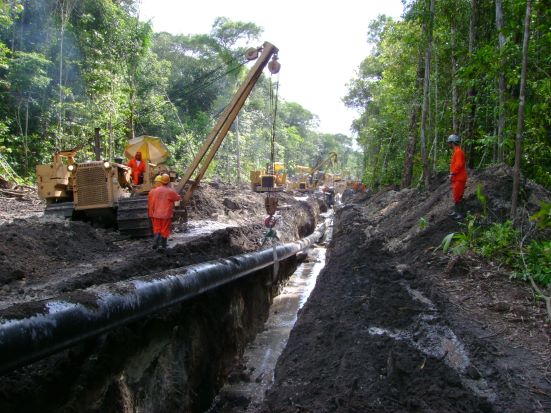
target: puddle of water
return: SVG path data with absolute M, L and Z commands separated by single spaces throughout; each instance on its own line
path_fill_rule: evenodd
M 286 345 L 290 332 L 296 321 L 298 311 L 306 302 L 315 285 L 317 277 L 325 265 L 325 248 L 315 247 L 308 251 L 309 261 L 301 264 L 290 278 L 280 294 L 274 300 L 264 329 L 246 349 L 243 357 L 246 373 L 250 380 L 224 385 L 208 412 L 213 413 L 220 411 L 220 405 L 231 400 L 233 403 L 240 402 L 240 411 L 253 412 L 263 401 L 265 392 L 273 383 L 276 363 Z
M 171 233 L 170 240 L 172 244 L 177 243 L 184 243 L 210 234 L 218 230 L 225 229 L 231 227 L 235 227 L 235 225 L 209 220 L 189 220 L 185 232 Z

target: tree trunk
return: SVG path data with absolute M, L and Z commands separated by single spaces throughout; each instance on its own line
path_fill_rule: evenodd
M 433 115 L 434 123 L 434 134 L 433 143 L 432 148 L 433 146 L 434 154 L 432 160 L 432 172 L 436 171 L 436 164 L 438 156 L 438 61 L 439 60 L 435 59 L 434 91 L 434 117 Z
M 452 133 L 457 134 L 459 133 L 458 120 L 457 111 L 458 113 L 458 95 L 456 78 L 457 62 L 455 51 L 456 51 L 456 44 L 457 32 L 456 21 L 454 16 L 452 16 L 451 21 L 451 77 L 452 99 Z
M 64 42 L 64 35 L 67 23 L 68 20 L 74 6 L 74 1 L 70 0 L 64 0 L 60 2 L 60 37 L 59 74 L 58 89 L 59 93 L 58 124 L 58 143 L 60 148 L 64 146 L 63 139 L 63 122 L 64 118 L 63 113 L 64 100 L 63 91 L 63 64 Z
M 389 140 L 388 145 L 385 152 L 383 160 L 383 162 L 381 170 L 381 177 L 384 179 L 386 176 L 387 172 L 388 160 L 388 156 L 392 149 L 393 137 L 391 133 Z
M 60 46 L 59 69 L 59 78 L 58 85 L 59 95 L 59 99 L 58 106 L 59 104 L 58 113 L 58 136 L 60 149 L 63 145 L 62 143 L 63 139 L 62 137 L 63 133 L 63 117 L 62 113 L 63 109 L 63 85 L 62 81 L 63 67 L 63 52 L 64 34 L 65 24 L 63 14 L 63 4 L 62 7 L 61 19 L 60 36 Z
M 429 189 L 430 171 L 427 150 L 426 128 L 429 105 L 430 72 L 430 68 L 432 47 L 432 31 L 434 15 L 434 4 L 435 0 L 430 0 L 430 6 L 428 20 L 426 38 L 427 36 L 427 43 L 425 55 L 424 84 L 423 82 L 423 101 L 421 119 L 421 152 L 423 171 L 425 189 Z
M 236 151 L 237 181 L 237 185 L 240 186 L 241 182 L 241 175 L 240 170 L 241 172 L 240 153 L 240 141 L 239 120 L 239 116 L 236 116 L 235 124 L 236 132 Z
M 526 7 L 526 12 L 524 24 L 524 31 L 522 53 L 522 62 L 520 83 L 519 100 L 517 127 L 515 143 L 515 157 L 513 181 L 511 215 L 511 219 L 515 219 L 518 202 L 518 198 L 520 183 L 520 173 L 522 149 L 523 131 L 524 122 L 525 102 L 526 80 L 528 55 L 529 31 L 531 15 L 531 0 L 527 0 Z
M 467 161 L 471 167 L 474 160 L 473 153 L 472 155 L 473 148 L 474 132 L 476 108 L 475 99 L 476 92 L 474 86 L 471 85 L 468 90 L 467 119 L 466 125 L 467 127 L 466 135 L 464 141 L 464 145 L 467 152 Z M 469 34 L 468 53 L 470 62 L 472 63 L 472 58 L 474 51 L 476 36 L 477 1 L 478 0 L 471 0 L 471 14 L 469 30 Z
M 411 186 L 413 175 L 413 161 L 417 144 L 417 124 L 420 107 L 420 103 L 416 93 L 421 89 L 421 85 L 423 78 L 423 58 L 421 52 L 419 56 L 417 72 L 417 78 L 414 99 L 410 116 L 409 134 L 407 147 L 406 150 L 404 162 L 404 170 L 401 185 L 402 189 Z
M 498 32 L 499 62 L 498 92 L 499 100 L 498 107 L 497 138 L 497 162 L 502 163 L 504 159 L 503 135 L 505 126 L 505 102 L 506 92 L 505 69 L 504 49 L 506 40 L 503 31 L 503 17 L 502 0 L 495 0 L 496 12 L 496 28 Z
M 25 164 L 24 166 L 25 170 L 25 174 L 28 175 L 29 166 L 28 151 L 29 153 L 28 146 L 28 137 L 29 115 L 29 98 L 27 98 L 26 104 L 25 125 L 24 142 Z
M 132 86 L 129 95 L 129 116 L 127 120 L 127 139 L 130 140 L 134 138 L 135 137 L 134 122 L 134 94 Z

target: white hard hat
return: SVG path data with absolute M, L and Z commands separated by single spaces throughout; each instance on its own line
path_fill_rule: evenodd
M 460 141 L 460 139 L 458 135 L 453 134 L 449 136 L 447 140 L 448 143 L 457 143 L 457 145 Z

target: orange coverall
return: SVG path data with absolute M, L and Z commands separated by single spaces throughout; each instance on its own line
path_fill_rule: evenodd
M 146 169 L 146 165 L 144 160 L 141 160 L 139 166 L 135 158 L 133 158 L 128 162 L 128 166 L 132 169 L 132 180 L 134 185 L 136 185 L 140 184 L 140 178 L 144 173 Z
M 467 179 L 468 178 L 465 163 L 465 154 L 459 146 L 454 146 L 454 150 L 452 155 L 450 167 L 451 181 L 451 186 L 454 205 L 462 201 Z
M 163 185 L 150 191 L 148 195 L 148 212 L 152 222 L 154 234 L 160 234 L 164 238 L 168 238 L 171 232 L 171 226 L 175 202 L 181 199 L 180 195 L 175 191 L 167 186 Z

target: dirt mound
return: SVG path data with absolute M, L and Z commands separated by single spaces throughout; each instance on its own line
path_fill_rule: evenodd
M 263 225 L 264 219 L 267 216 L 264 205 L 267 194 L 260 193 L 226 184 L 218 183 L 206 183 L 197 188 L 191 201 L 189 209 L 189 218 L 202 220 L 209 219 L 237 226 L 244 225 Z M 277 224 L 275 228 L 278 232 L 279 240 L 283 242 L 291 241 L 309 235 L 314 230 L 320 210 L 319 203 L 313 198 L 295 197 L 292 193 L 279 192 L 273 194 L 278 200 Z
M 42 274 L 44 270 L 52 272 L 58 271 L 69 262 L 85 261 L 102 253 L 119 251 L 117 247 L 111 242 L 109 235 L 106 231 L 96 229 L 85 223 L 56 220 L 48 221 L 34 218 L 30 219 L 18 219 L 11 223 L 4 224 L 0 233 L 0 285 Z
M 244 190 L 228 184 L 218 183 L 203 183 L 195 190 L 189 206 L 188 213 L 190 219 L 214 219 L 222 222 L 226 222 L 230 221 L 239 222 L 246 220 L 258 213 L 262 214 L 264 199 L 265 195 L 248 190 Z
M 456 258 L 446 255 L 436 248 L 448 233 L 461 230 L 461 226 L 446 216 L 451 203 L 448 181 L 443 177 L 430 194 L 410 189 L 400 191 L 390 188 L 377 194 L 356 199 L 339 210 L 334 227 L 334 237 L 328 252 L 328 262 L 299 318 L 277 367 L 274 387 L 268 392 L 263 412 L 315 412 L 342 411 L 369 412 L 399 411 L 438 412 L 543 412 L 551 410 L 551 382 L 549 377 L 551 328 L 545 321 L 545 308 L 541 301 L 535 302 L 529 286 L 519 282 L 511 282 L 505 269 L 469 256 Z M 466 200 L 469 211 L 481 212 L 483 208 L 474 193 L 479 184 L 488 198 L 489 215 L 494 221 L 506 216 L 510 208 L 511 168 L 497 167 L 474 174 L 467 185 Z M 549 191 L 526 181 L 523 192 L 526 211 L 535 212 L 539 199 L 549 199 Z
M 204 184 L 196 190 L 190 210 L 190 220 L 188 224 L 174 223 L 174 232 L 169 241 L 170 249 L 162 255 L 152 250 L 150 239 L 132 240 L 111 229 L 97 229 L 86 223 L 43 217 L 37 218 L 13 219 L 17 210 L 11 212 L 11 222 L 3 225 L 0 234 L 0 287 L 3 291 L 0 307 L 41 299 L 99 284 L 112 282 L 178 267 L 255 250 L 261 247 L 267 231 L 263 223 L 266 213 L 264 209 L 264 195 L 222 184 Z M 288 194 L 278 194 L 280 206 L 276 228 L 280 242 L 292 241 L 309 234 L 314 230 L 319 212 L 318 203 L 314 200 L 308 202 L 297 200 Z
M 372 196 L 358 199 L 354 204 L 362 205 L 361 215 L 368 223 L 366 230 L 367 237 L 377 237 L 385 240 L 388 249 L 395 252 L 409 248 L 411 241 L 415 239 L 419 248 L 427 246 L 439 246 L 444 236 L 461 228 L 458 224 L 448 218 L 447 213 L 452 205 L 448 177 L 441 176 L 434 184 L 433 191 L 425 192 L 414 189 L 397 190 L 393 189 L 384 190 Z M 487 212 L 488 221 L 501 221 L 508 217 L 511 207 L 512 169 L 507 166 L 495 166 L 471 175 L 467 184 L 464 197 L 467 211 L 480 214 L 485 211 L 476 194 L 478 187 L 488 199 Z M 544 188 L 527 180 L 523 186 L 519 218 L 526 222 L 529 215 L 539 210 L 539 202 L 551 199 L 551 193 Z

